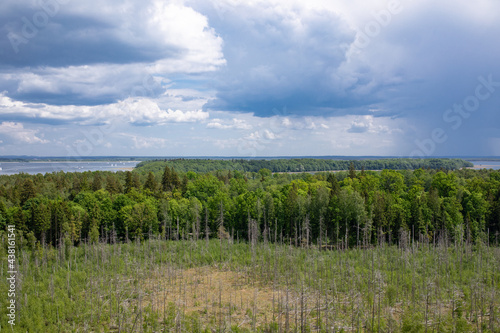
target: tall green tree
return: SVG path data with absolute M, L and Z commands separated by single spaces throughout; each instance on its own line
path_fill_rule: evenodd
M 106 178 L 106 189 L 109 193 L 113 194 L 117 194 L 122 192 L 122 187 L 119 181 L 114 174 L 108 174 Z
M 479 237 L 480 233 L 485 231 L 487 213 L 489 208 L 488 203 L 484 198 L 482 194 L 477 192 L 470 193 L 470 192 L 466 190 L 463 197 L 463 216 L 465 216 L 467 220 L 468 225 L 466 226 L 470 229 L 472 238 L 475 240 Z M 455 211 L 455 219 L 459 219 L 453 224 L 459 224 L 461 216 L 459 218 L 460 212 Z
M 125 206 L 120 211 L 120 215 L 124 225 L 127 235 L 131 240 L 148 238 L 147 237 L 151 231 L 152 234 L 158 234 L 158 223 L 156 206 L 153 201 L 148 199 L 144 202 Z
M 47 238 L 47 233 L 51 226 L 51 213 L 48 200 L 45 198 L 32 198 L 25 202 L 23 209 L 24 213 L 26 217 L 26 224 L 29 230 L 33 231 L 39 240 L 40 239 L 43 243 L 51 241 Z
M 128 171 L 126 172 L 125 181 L 125 193 L 130 193 L 130 192 L 134 186 L 133 181 L 133 179 L 132 172 Z
M 340 189 L 340 186 L 336 177 L 334 173 L 329 173 L 327 179 L 327 183 L 328 181 L 331 190 L 330 194 L 333 195 L 337 195 Z
M 181 183 L 179 177 L 179 176 L 173 167 L 172 167 L 170 175 L 170 182 L 171 190 L 178 189 L 180 188 Z
M 366 219 L 366 214 L 364 201 L 360 194 L 357 192 L 346 189 L 341 189 L 338 198 L 339 216 L 339 224 L 341 235 L 339 235 L 343 240 L 344 245 L 359 245 L 363 235 L 363 230 Z
M 92 191 L 95 191 L 93 192 L 100 190 L 102 187 L 102 181 L 100 172 L 95 172 L 93 176 L 92 187 Z
M 20 194 L 20 205 L 22 206 L 30 199 L 34 198 L 36 195 L 36 191 L 35 186 L 31 178 L 27 178 L 22 184 L 22 186 Z
M 171 173 L 170 168 L 166 165 L 163 172 L 161 184 L 162 184 L 162 190 L 165 192 L 170 190 L 171 188 Z
M 349 177 L 352 179 L 356 178 L 356 172 L 354 163 L 351 160 L 349 167 Z
M 149 172 L 148 175 L 147 179 L 144 185 L 144 189 L 146 189 L 154 193 L 156 192 L 158 185 L 157 183 L 154 175 L 153 172 Z

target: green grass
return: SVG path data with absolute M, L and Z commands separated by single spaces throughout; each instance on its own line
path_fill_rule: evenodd
M 195 241 L 170 241 L 150 240 L 142 243 L 86 245 L 59 249 L 39 247 L 35 252 L 22 248 L 18 254 L 18 271 L 16 296 L 18 319 L 13 332 L 218 332 L 283 332 L 288 331 L 311 332 L 353 331 L 368 332 L 500 332 L 500 248 L 481 245 L 434 246 L 413 244 L 405 249 L 392 246 L 382 246 L 371 249 L 354 249 L 346 251 L 322 251 L 272 244 L 231 243 L 226 240 Z M 11 331 L 7 321 L 7 264 L 6 251 L 2 249 L 0 292 L 0 331 Z M 183 276 L 182 272 L 208 267 L 211 272 L 218 272 L 226 280 L 206 282 L 206 288 L 202 290 L 204 276 Z M 225 283 L 233 283 L 237 294 L 225 295 Z M 272 295 L 272 301 L 257 298 L 257 293 Z M 239 290 L 255 296 L 240 299 Z M 231 279 L 225 272 L 238 273 L 238 280 Z M 199 306 L 203 311 L 190 311 Z

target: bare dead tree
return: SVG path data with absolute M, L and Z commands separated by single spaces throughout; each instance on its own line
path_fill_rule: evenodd
M 208 246 L 209 241 L 209 237 L 210 231 L 208 223 L 208 210 L 206 206 L 205 208 L 205 233 L 206 245 Z

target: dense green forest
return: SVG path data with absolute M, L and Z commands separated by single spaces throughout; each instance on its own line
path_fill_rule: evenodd
M 32 175 L 22 174 L 0 177 L 0 229 L 5 230 L 5 225 L 15 225 L 29 247 L 39 243 L 57 246 L 65 242 L 77 243 L 83 240 L 114 242 L 149 238 L 154 234 L 169 239 L 229 238 L 247 240 L 256 239 L 291 243 L 297 246 L 315 244 L 322 246 L 341 247 L 364 246 L 381 242 L 397 243 L 408 239 L 424 242 L 433 242 L 440 237 L 473 242 L 479 239 L 497 244 L 500 227 L 500 172 L 492 170 L 409 170 L 357 171 L 354 162 L 349 171 L 288 174 L 274 173 L 264 167 L 257 172 L 222 170 L 204 173 L 184 172 L 168 166 L 169 162 L 152 162 L 153 166 L 163 163 L 163 169 L 156 172 L 147 172 L 141 168 L 132 172 L 112 172 L 56 173 Z M 208 161 L 197 161 L 202 166 Z
M 456 170 L 467 167 L 472 167 L 473 163 L 460 159 L 414 159 L 404 158 L 348 160 L 307 158 L 296 159 L 225 159 L 178 159 L 147 161 L 142 162 L 137 165 L 137 169 L 143 172 L 160 172 L 167 165 L 179 172 L 186 172 L 190 171 L 202 173 L 219 170 L 226 170 L 248 172 L 257 172 L 262 169 L 268 169 L 274 172 L 302 172 L 325 171 L 348 170 L 352 163 L 356 170 L 377 170 L 390 169 L 395 170 L 434 169 Z

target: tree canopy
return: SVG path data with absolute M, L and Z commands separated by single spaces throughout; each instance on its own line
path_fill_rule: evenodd
M 354 246 L 382 242 L 398 242 L 402 234 L 409 233 L 415 241 L 432 241 L 437 237 L 463 238 L 470 241 L 484 240 L 497 241 L 500 230 L 500 171 L 463 169 L 452 171 L 442 167 L 448 163 L 460 163 L 446 160 L 434 165 L 440 165 L 440 169 L 393 170 L 371 171 L 369 161 L 348 161 L 343 172 L 279 173 L 274 171 L 281 165 L 290 167 L 300 160 L 261 162 L 268 167 L 252 171 L 237 169 L 244 165 L 254 168 L 258 161 L 201 161 L 195 169 L 233 162 L 231 169 L 220 169 L 204 172 L 188 169 L 191 160 L 149 162 L 131 172 L 100 172 L 66 173 L 62 172 L 34 175 L 20 174 L 0 177 L 0 229 L 4 230 L 6 225 L 15 225 L 25 240 L 32 239 L 58 246 L 64 239 L 77 243 L 83 240 L 123 241 L 147 238 L 157 234 L 165 238 L 232 237 L 242 239 L 283 239 L 297 245 L 317 243 L 339 246 Z M 356 172 L 356 163 L 364 163 L 364 172 Z M 407 166 L 407 160 L 400 160 L 401 165 Z

